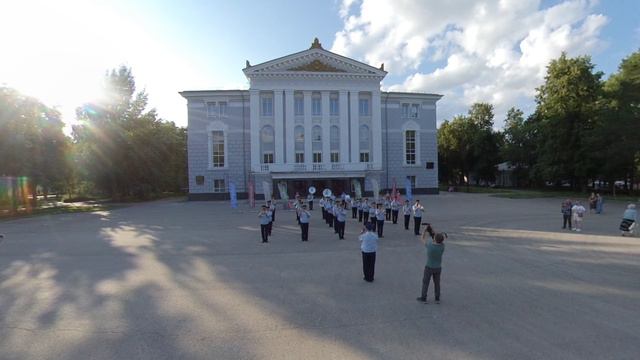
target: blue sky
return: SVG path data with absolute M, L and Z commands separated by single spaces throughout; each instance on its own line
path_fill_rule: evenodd
M 66 123 L 73 123 L 75 107 L 100 96 L 100 81 L 105 71 L 123 64 L 131 66 L 139 88 L 145 88 L 162 118 L 186 125 L 186 102 L 176 93 L 181 90 L 247 88 L 248 84 L 241 70 L 247 60 L 255 64 L 308 48 L 314 37 L 318 37 L 325 48 L 377 66 L 383 61 L 389 74 L 383 83 L 383 89 L 442 93 L 446 96 L 439 103 L 439 121 L 464 112 L 475 101 L 492 102 L 496 108 L 496 127 L 501 126 L 504 114 L 509 107 L 516 106 L 528 112 L 532 110 L 534 89 L 543 81 L 545 64 L 564 50 L 572 56 L 590 54 L 598 69 L 608 74 L 615 71 L 621 59 L 640 48 L 640 1 L 625 0 L 607 1 L 570 0 L 565 1 L 513 0 L 472 1 L 468 0 L 435 1 L 427 0 L 409 0 L 250 1 L 58 1 L 15 0 L 4 3 L 0 18 L 0 31 L 3 35 L 3 54 L 0 58 L 0 84 L 11 86 L 61 109 Z

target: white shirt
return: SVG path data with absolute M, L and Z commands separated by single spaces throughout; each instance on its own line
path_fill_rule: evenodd
M 423 206 L 419 204 L 415 204 L 413 207 L 414 217 L 418 217 L 421 218 L 424 210 L 424 208 Z

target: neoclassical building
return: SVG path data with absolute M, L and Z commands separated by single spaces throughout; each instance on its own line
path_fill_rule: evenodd
M 239 198 L 246 198 L 252 185 L 258 199 L 266 192 L 279 197 L 292 196 L 297 192 L 304 195 L 312 184 L 319 190 L 330 187 L 335 193 L 370 194 L 375 189 L 390 189 L 395 182 L 400 190 L 409 182 L 414 193 L 438 193 L 436 103 L 442 95 L 423 93 L 386 92 L 380 91 L 381 83 L 387 73 L 383 65 L 378 68 L 325 50 L 316 38 L 309 49 L 256 65 L 247 62 L 243 71 L 250 83 L 250 90 L 212 90 L 179 92 L 187 100 L 188 116 L 188 145 L 189 199 L 196 200 L 228 198 L 230 185 L 235 186 Z

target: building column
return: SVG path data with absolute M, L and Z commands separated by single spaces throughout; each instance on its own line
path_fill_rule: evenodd
M 349 141 L 349 131 L 348 108 L 348 94 L 346 90 L 339 90 L 339 100 L 340 132 L 340 157 L 341 163 L 349 163 L 349 148 L 350 150 Z
M 294 106 L 294 89 L 285 89 L 285 122 L 286 120 L 285 129 L 285 142 L 286 150 L 285 154 L 286 158 L 286 163 L 295 163 L 295 147 L 294 127 L 295 123 Z
M 260 91 L 255 89 L 250 89 L 250 119 L 251 159 L 251 166 L 253 171 L 257 171 L 260 165 L 260 138 L 259 136 L 260 130 L 259 126 L 260 122 Z
M 322 151 L 323 163 L 330 164 L 330 153 L 331 155 L 330 146 L 330 108 L 329 104 L 330 98 L 330 91 L 321 91 L 321 102 L 322 124 Z
M 359 95 L 358 91 L 349 91 L 350 101 L 350 109 L 351 143 L 351 161 L 357 164 L 360 160 L 359 155 L 360 150 L 359 149 Z
M 372 99 L 371 103 L 372 113 L 372 142 L 373 158 L 373 162 L 379 169 L 382 165 L 382 139 L 381 112 L 381 93 L 379 89 L 372 91 Z
M 274 89 L 274 116 L 275 138 L 275 156 L 274 163 L 279 164 L 284 164 L 284 111 L 283 94 L 283 90 Z
M 306 164 L 311 164 L 313 155 L 312 154 L 312 119 L 311 115 L 312 97 L 312 91 L 303 91 L 304 123 L 304 138 L 305 142 L 304 149 L 305 154 L 304 156 Z

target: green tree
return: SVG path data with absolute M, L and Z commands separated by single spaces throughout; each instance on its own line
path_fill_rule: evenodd
M 57 110 L 51 108 L 34 98 L 26 96 L 13 89 L 6 87 L 0 87 L 0 175 L 16 177 L 27 177 L 32 201 L 36 205 L 36 188 L 41 188 L 45 195 L 52 189 L 61 191 L 69 168 L 67 156 L 69 140 L 64 134 L 63 129 L 64 125 Z
M 536 101 L 537 105 L 536 112 L 540 118 L 541 144 L 536 170 L 547 179 L 552 180 L 570 179 L 572 187 L 585 187 L 588 178 L 593 177 L 598 170 L 592 136 L 597 135 L 593 130 L 599 109 L 598 102 L 602 88 L 602 72 L 595 72 L 589 56 L 569 58 L 563 53 L 559 58 L 550 62 L 544 84 L 537 89 Z
M 516 186 L 521 186 L 525 185 L 529 186 L 533 185 L 535 179 L 533 169 L 536 162 L 539 141 L 538 136 L 538 128 L 535 115 L 525 120 L 522 110 L 512 107 L 508 112 L 505 120 L 503 133 L 504 137 L 504 143 L 501 149 L 501 154 L 503 159 L 510 162 L 514 167 L 514 173 L 516 180 Z
M 124 198 L 133 197 L 143 199 L 165 191 L 178 191 L 186 185 L 186 132 L 171 122 L 166 122 L 159 119 L 154 109 L 147 110 L 148 97 L 145 91 L 136 92 L 135 81 L 130 69 L 124 66 L 106 73 L 103 99 L 80 107 L 76 112 L 81 124 L 73 128 L 79 164 L 82 169 L 82 174 L 94 182 L 97 188 L 116 201 Z

